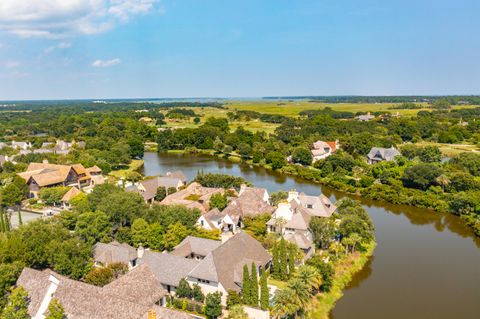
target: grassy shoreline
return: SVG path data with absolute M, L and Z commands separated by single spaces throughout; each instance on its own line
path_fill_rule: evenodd
M 336 303 L 343 295 L 344 290 L 352 280 L 354 275 L 363 269 L 366 264 L 373 253 L 377 244 L 374 241 L 369 244 L 365 252 L 356 253 L 352 255 L 348 255 L 339 261 L 335 268 L 335 274 L 331 290 L 327 293 L 320 293 L 313 298 L 311 305 L 307 311 L 307 318 L 316 319 L 328 319 L 331 311 L 332 311 Z
M 116 170 L 111 171 L 108 176 L 111 176 L 117 179 L 119 179 L 123 177 L 125 178 L 128 173 L 132 172 L 136 172 L 142 168 L 144 164 L 144 160 L 142 159 L 140 160 L 132 160 L 130 164 L 129 164 L 127 168 Z

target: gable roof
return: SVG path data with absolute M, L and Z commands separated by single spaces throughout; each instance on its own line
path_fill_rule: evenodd
M 137 259 L 137 250 L 133 247 L 129 245 L 124 243 L 120 243 L 116 241 L 107 244 L 98 242 L 100 243 L 95 244 L 94 251 L 94 261 L 104 264 L 119 262 L 127 264 L 131 261 Z
M 167 172 L 166 175 L 167 177 L 176 178 L 180 179 L 183 183 L 187 183 L 188 179 L 184 173 L 182 172 L 184 171 L 176 171 L 172 172 Z
M 164 187 L 167 189 L 172 187 L 176 189 L 179 185 L 184 183 L 180 179 L 172 177 L 161 177 L 157 176 L 143 181 L 140 183 L 145 190 L 146 191 L 139 191 L 140 195 L 142 195 L 145 200 L 150 200 L 155 197 L 158 187 Z
M 181 279 L 186 277 L 193 268 L 199 264 L 197 260 L 185 258 L 164 253 L 160 253 L 149 251 L 145 251 L 143 256 L 137 260 L 138 264 L 145 264 L 149 265 L 158 281 L 165 285 L 177 287 Z
M 271 259 L 270 255 L 259 242 L 245 232 L 240 232 L 235 235 L 210 253 L 187 275 L 191 277 L 209 280 L 219 282 L 227 290 L 232 289 L 238 291 L 240 290 L 241 283 L 236 272 L 246 264 L 250 265 L 253 261 L 257 265 L 265 266 Z
M 78 175 L 86 175 L 81 179 L 86 179 L 90 178 L 82 164 L 67 165 L 63 165 L 46 163 L 30 163 L 28 166 L 26 171 L 17 175 L 23 178 L 28 182 L 32 178 L 40 187 L 47 186 L 62 183 L 67 180 L 69 175 L 72 170 Z
M 186 206 L 190 208 L 197 208 L 204 212 L 208 211 L 210 197 L 214 194 L 219 193 L 223 193 L 224 189 L 220 188 L 216 188 L 204 187 L 197 182 L 193 182 L 184 189 L 172 194 L 168 195 L 161 203 L 163 205 L 182 205 Z M 196 199 L 191 199 L 192 196 Z
M 368 154 L 367 157 L 372 160 L 384 160 L 389 161 L 393 160 L 396 156 L 400 155 L 400 153 L 397 149 L 392 146 L 391 148 L 387 148 L 373 147 Z
M 72 199 L 78 195 L 82 193 L 79 189 L 75 187 L 71 187 L 69 191 L 62 197 L 61 201 L 64 202 L 68 202 Z
M 337 208 L 325 195 L 321 194 L 317 196 L 313 196 L 307 195 L 302 192 L 298 196 L 299 203 L 301 207 L 311 215 L 321 217 L 330 217 L 334 213 Z M 295 205 L 291 205 L 294 207 L 295 209 Z M 310 205 L 313 208 L 309 208 Z
M 264 199 L 264 195 L 266 190 L 262 188 L 256 188 L 248 187 L 241 190 L 239 195 L 236 199 L 232 200 L 226 208 L 221 212 L 227 215 L 238 217 L 254 217 L 263 214 L 267 213 L 271 214 L 274 210 L 274 207 L 270 206 Z
M 58 285 L 52 296 L 58 300 L 62 305 L 65 311 L 66 316 L 71 319 L 92 319 L 115 318 L 122 319 L 141 318 L 145 312 L 150 307 L 135 302 L 131 302 L 110 294 L 108 290 L 64 277 L 50 270 L 40 271 L 28 268 L 24 268 L 17 282 L 17 286 L 22 286 L 29 294 L 30 300 L 28 311 L 31 316 L 36 315 L 51 283 L 51 276 L 58 281 Z
M 170 254 L 176 256 L 186 257 L 192 254 L 203 256 L 205 256 L 212 251 L 221 245 L 221 241 L 214 240 L 196 237 L 191 236 L 187 236 L 179 245 L 178 244 Z

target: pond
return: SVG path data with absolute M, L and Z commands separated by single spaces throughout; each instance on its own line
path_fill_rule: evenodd
M 447 214 L 441 214 L 429 210 L 391 204 L 357 198 L 364 205 L 375 224 L 378 245 L 373 256 L 365 268 L 356 275 L 331 314 L 332 319 L 377 319 L 433 318 L 438 319 L 463 318 L 479 318 L 480 310 L 480 242 L 458 217 Z M 313 195 L 322 192 L 334 201 L 348 195 L 298 178 L 286 176 L 261 168 L 235 163 L 206 156 L 189 156 L 177 154 L 168 154 L 146 153 L 144 158 L 145 162 L 142 173 L 149 176 L 164 174 L 169 171 L 182 170 L 191 181 L 199 171 L 234 175 L 243 177 L 256 186 L 266 188 L 269 192 L 294 189 Z

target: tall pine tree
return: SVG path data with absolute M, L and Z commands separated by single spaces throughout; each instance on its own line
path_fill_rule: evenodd
M 278 245 L 277 243 L 273 245 L 272 252 L 272 262 L 273 274 L 273 278 L 278 279 L 280 279 L 280 272 L 279 253 Z
M 251 291 L 251 305 L 255 307 L 257 307 L 259 302 L 258 279 L 256 267 L 256 266 L 252 261 L 251 272 L 251 283 L 250 287 Z
M 264 270 L 263 272 L 260 279 L 260 306 L 262 310 L 267 310 L 269 306 L 269 291 L 267 283 L 267 274 Z
M 243 270 L 242 292 L 242 295 L 243 303 L 249 305 L 251 304 L 251 282 L 248 269 L 248 267 L 245 263 Z
M 295 252 L 294 247 L 293 247 L 289 249 L 288 264 L 288 272 L 289 278 L 293 277 L 293 275 L 295 271 Z
M 287 260 L 287 254 L 286 243 L 283 237 L 282 236 L 280 243 L 279 251 L 280 269 L 280 274 L 279 276 L 281 280 L 287 280 L 288 278 L 288 272 L 287 267 L 288 269 Z
M 4 220 L 3 215 L 4 215 L 3 210 L 3 206 L 0 211 L 0 232 L 6 232 Z

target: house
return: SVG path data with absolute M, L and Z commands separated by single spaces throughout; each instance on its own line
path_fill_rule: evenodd
M 315 162 L 321 159 L 324 159 L 336 152 L 337 149 L 339 148 L 338 141 L 330 142 L 319 141 L 321 140 L 314 142 L 311 150 L 312 156 L 312 162 Z
M 270 267 L 271 260 L 271 256 L 263 247 L 259 242 L 245 232 L 240 232 L 210 252 L 188 273 L 187 280 L 191 285 L 198 284 L 201 288 L 204 294 L 212 293 L 217 291 L 222 293 L 222 304 L 226 305 L 226 298 L 229 290 L 240 292 L 242 288 L 243 270 L 244 264 L 250 267 L 252 263 L 256 265 L 258 274 L 262 274 L 266 269 Z
M 70 208 L 70 202 L 73 198 L 82 193 L 77 187 L 71 187 L 69 191 L 62 197 L 61 201 L 63 208 L 68 209 Z
M 81 189 L 85 187 L 91 187 L 104 181 L 103 178 L 100 174 L 92 180 L 92 176 L 87 168 L 86 170 L 81 164 L 67 165 L 50 164 L 47 162 L 42 163 L 30 163 L 25 172 L 17 174 L 21 177 L 25 179 L 30 191 L 30 197 L 38 197 L 38 193 L 42 187 L 67 186 L 75 186 Z
M 137 260 L 139 257 L 139 252 L 141 255 L 141 250 L 138 252 L 135 248 L 127 244 L 114 241 L 108 244 L 99 242 L 95 245 L 93 254 L 94 258 L 94 262 L 96 266 L 107 266 L 113 263 L 122 263 L 127 265 L 129 269 L 133 269 L 137 264 Z
M 246 217 L 255 217 L 264 214 L 273 214 L 274 208 L 269 203 L 270 198 L 268 192 L 265 188 L 248 187 L 245 185 L 241 185 L 238 197 L 232 199 L 226 208 L 221 212 L 216 208 L 207 212 L 200 217 L 196 224 L 208 230 L 213 230 L 218 229 L 224 231 L 230 231 L 235 233 L 236 229 L 243 227 L 243 219 Z
M 370 112 L 369 112 L 365 115 L 360 115 L 356 117 L 357 120 L 363 122 L 369 121 L 375 118 L 375 116 L 370 114 Z
M 191 236 L 187 236 L 179 245 L 177 245 L 171 253 L 171 255 L 178 256 L 185 258 L 189 258 L 197 260 L 201 260 L 205 258 L 209 253 L 219 247 L 223 243 L 220 241 L 214 240 L 196 237 Z
M 373 147 L 367 155 L 367 160 L 368 164 L 374 164 L 383 161 L 392 161 L 396 158 L 394 157 L 401 155 L 399 151 L 395 148 L 392 146 L 391 148 L 387 148 Z
M 225 192 L 223 188 L 214 188 L 204 187 L 197 182 L 193 182 L 185 188 L 175 193 L 169 195 L 159 203 L 165 205 L 183 205 L 189 208 L 198 208 L 203 214 L 209 210 L 209 202 L 212 195 L 217 194 L 222 194 Z
M 287 200 L 279 204 L 272 217 L 267 223 L 267 231 L 281 234 L 287 240 L 294 243 L 303 250 L 307 257 L 313 252 L 313 236 L 309 229 L 309 225 L 312 217 L 322 217 L 329 218 L 337 209 L 325 195 L 321 194 L 318 196 L 310 196 L 303 193 L 299 193 L 295 191 L 290 191 Z
M 99 287 L 70 279 L 49 270 L 40 271 L 25 267 L 15 285 L 23 287 L 27 291 L 29 299 L 28 308 L 29 315 L 35 319 L 43 319 L 52 299 L 57 299 L 64 309 L 66 317 L 70 319 L 102 319 L 106 318 L 125 319 L 147 319 L 149 312 L 155 311 L 159 318 L 166 319 L 193 319 L 190 315 L 176 310 L 164 308 L 166 292 L 158 281 L 148 265 L 142 265 L 103 287 Z
M 188 180 L 185 174 L 181 171 L 175 171 L 173 172 L 167 172 L 165 175 L 168 177 L 177 178 L 181 180 L 183 184 L 187 184 Z
M 186 278 L 191 271 L 199 264 L 198 260 L 176 256 L 171 254 L 154 252 L 148 250 L 142 251 L 140 248 L 140 253 L 137 260 L 138 265 L 146 264 L 151 268 L 154 274 L 157 279 L 168 293 L 174 294 L 179 284 L 180 280 Z
M 180 178 L 167 176 L 163 177 L 158 176 L 153 178 L 148 179 L 141 182 L 137 185 L 133 185 L 127 188 L 127 190 L 139 193 L 144 199 L 148 203 L 153 203 L 156 194 L 159 187 L 164 187 L 166 191 L 173 188 L 177 191 L 184 186 L 184 182 Z
M 11 143 L 11 147 L 15 149 L 22 150 L 27 150 L 31 148 L 32 146 L 30 142 L 25 142 L 21 141 L 21 142 L 12 141 Z

